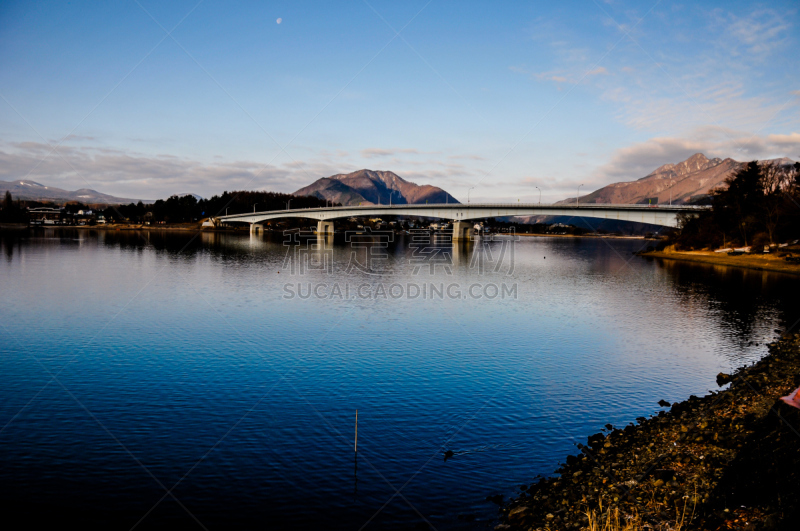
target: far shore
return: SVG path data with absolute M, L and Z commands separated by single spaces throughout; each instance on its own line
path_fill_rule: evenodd
M 592 238 L 615 239 L 635 239 L 639 240 L 644 239 L 656 239 L 654 238 L 648 238 L 642 235 L 630 235 L 608 234 L 602 234 L 590 233 L 577 235 L 573 234 L 554 234 L 544 233 L 540 234 L 528 233 L 515 233 L 519 236 L 536 237 L 574 238 Z M 500 235 L 504 233 L 496 233 Z
M 186 231 L 205 232 L 247 232 L 247 228 L 238 229 L 230 227 L 223 228 L 203 227 L 196 223 L 182 223 L 184 224 L 160 225 L 128 224 L 76 225 L 39 225 L 15 224 L 11 227 L 12 224 L 0 224 L 0 229 L 11 229 L 15 230 L 32 229 L 51 229 L 68 230 L 75 229 L 79 230 L 132 231 L 147 230 L 188 232 Z
M 0 230 L 6 229 L 11 230 L 24 230 L 28 228 L 35 229 L 41 228 L 50 229 L 76 229 L 80 230 L 133 231 L 143 230 L 154 231 L 168 231 L 185 232 L 189 231 L 206 232 L 234 232 L 238 233 L 249 232 L 248 227 L 202 227 L 197 223 L 184 223 L 182 224 L 160 225 L 126 224 L 80 225 L 63 225 L 29 226 L 25 224 L 0 224 Z M 514 235 L 529 237 L 568 238 L 593 238 L 616 239 L 647 239 L 644 235 L 598 234 L 590 233 L 577 235 L 571 234 L 527 233 L 518 233 Z M 505 236 L 509 234 L 497 232 L 490 235 L 494 236 Z
M 725 253 L 718 253 L 711 251 L 651 251 L 640 253 L 640 256 L 660 259 L 677 260 L 708 264 L 729 266 L 764 271 L 778 272 L 792 274 L 800 274 L 800 263 L 791 263 L 780 257 L 775 253 L 761 255 L 755 254 L 748 254 L 736 256 L 730 256 Z

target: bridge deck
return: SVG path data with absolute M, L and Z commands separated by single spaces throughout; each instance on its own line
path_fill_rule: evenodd
M 571 205 L 557 204 L 476 204 L 420 204 L 351 206 L 295 209 L 237 214 L 217 217 L 215 221 L 223 223 L 244 223 L 255 224 L 276 219 L 298 217 L 324 221 L 352 217 L 368 217 L 384 215 L 403 216 L 415 216 L 459 220 L 468 220 L 499 217 L 524 216 L 566 216 L 621 220 L 675 227 L 677 226 L 677 214 L 681 212 L 698 213 L 708 207 L 703 207 L 680 205 L 628 205 L 594 204 Z

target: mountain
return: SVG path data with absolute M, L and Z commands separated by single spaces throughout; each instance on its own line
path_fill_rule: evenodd
M 717 158 L 709 159 L 700 152 L 677 164 L 664 164 L 648 175 L 635 181 L 614 183 L 579 198 L 580 203 L 600 203 L 635 204 L 648 203 L 648 199 L 652 198 L 660 204 L 682 204 L 690 202 L 695 198 L 707 195 L 710 191 L 723 185 L 726 178 L 743 166 L 744 163 L 729 158 L 723 159 Z M 783 165 L 794 163 L 789 159 L 784 158 L 765 161 L 761 163 L 771 162 Z M 575 197 L 558 202 L 561 204 L 575 203 Z
M 6 191 L 10 191 L 14 199 L 42 201 L 51 201 L 57 203 L 64 203 L 72 201 L 88 204 L 126 204 L 139 201 L 138 199 L 121 198 L 102 193 L 95 190 L 85 188 L 73 191 L 69 191 L 59 188 L 46 186 L 31 180 L 0 181 L 0 194 L 4 195 Z M 150 204 L 153 201 L 142 201 Z
M 293 195 L 308 195 L 346 205 L 374 204 L 423 204 L 427 202 L 434 203 L 459 203 L 454 197 L 440 188 L 429 185 L 418 185 L 405 180 L 394 173 L 389 171 L 376 171 L 364 169 L 347 174 L 339 174 L 319 179 L 310 185 L 296 191 Z
M 725 185 L 725 179 L 746 164 L 729 158 L 723 159 L 717 158 L 709 159 L 699 152 L 685 160 L 676 164 L 664 164 L 646 176 L 635 181 L 614 183 L 581 197 L 579 203 L 584 204 L 646 204 L 652 199 L 654 204 L 684 204 L 707 195 L 711 190 Z M 663 227 L 617 221 L 565 216 L 530 216 L 516 218 L 527 223 L 562 223 L 585 227 L 591 230 L 602 230 L 631 234 L 658 233 Z M 759 161 L 761 164 L 772 163 L 784 166 L 794 164 L 793 160 L 786 158 Z M 568 198 L 555 204 L 575 204 L 575 198 Z

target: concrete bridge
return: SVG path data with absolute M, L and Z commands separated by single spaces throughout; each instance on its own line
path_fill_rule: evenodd
M 317 234 L 332 234 L 334 229 L 333 220 L 352 217 L 403 216 L 412 216 L 447 219 L 453 221 L 453 240 L 470 239 L 472 235 L 472 224 L 467 221 L 478 219 L 517 216 L 566 216 L 618 220 L 645 223 L 669 227 L 677 227 L 677 217 L 680 212 L 697 213 L 709 207 L 678 205 L 643 205 L 583 204 L 579 205 L 547 204 L 413 204 L 353 206 L 295 209 L 237 214 L 217 217 L 213 221 L 215 225 L 222 224 L 245 223 L 250 224 L 252 232 L 257 232 L 264 222 L 286 218 L 306 218 L 318 221 Z

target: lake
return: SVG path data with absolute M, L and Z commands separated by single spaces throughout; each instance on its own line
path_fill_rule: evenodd
M 493 527 L 498 508 L 486 496 L 513 495 L 537 476 L 551 474 L 576 445 L 608 423 L 620 427 L 660 410 L 658 400 L 677 401 L 716 389 L 715 374 L 755 361 L 767 352 L 765 344 L 799 319 L 796 276 L 643 258 L 631 254 L 647 245 L 644 240 L 509 236 L 454 246 L 443 237 L 346 234 L 323 246 L 302 234 L 276 235 L 40 229 L 23 235 L 0 234 L 0 277 L 3 299 L 0 309 L 0 495 L 6 518 L 23 515 L 33 523 L 80 519 L 88 527 L 121 529 L 165 527 L 247 529 L 258 527 L 309 529 L 477 529 Z M 354 451 L 356 409 L 358 413 L 357 457 Z

